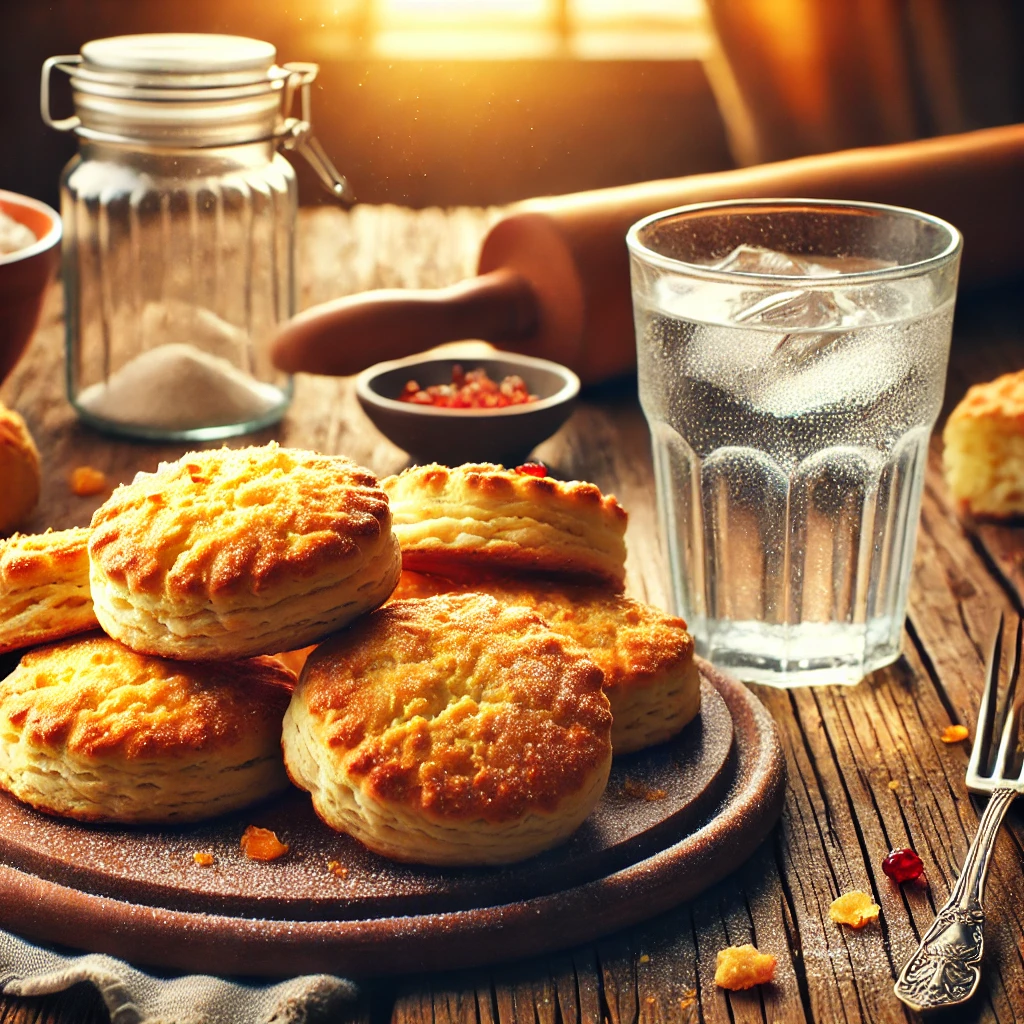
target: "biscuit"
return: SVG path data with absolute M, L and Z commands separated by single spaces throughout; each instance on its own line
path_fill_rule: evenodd
M 19 414 L 0 403 L 0 535 L 5 535 L 25 520 L 34 508 L 39 498 L 41 481 L 39 453 L 24 420 Z
M 1024 369 L 989 382 L 973 386 L 952 412 L 943 431 L 943 459 L 946 481 L 952 495 L 964 512 L 982 518 L 1005 519 L 1024 515 Z
M 295 677 L 271 658 L 220 664 L 182 663 L 141 655 L 98 633 L 26 652 L 16 670 L 0 683 L 0 787 L 42 812 L 83 820 L 131 823 L 192 822 L 240 808 L 288 787 L 279 748 L 281 723 Z
M 387 599 L 400 573 L 400 553 L 392 529 L 388 502 L 375 477 L 346 458 L 284 448 L 272 443 L 265 447 L 194 452 L 118 488 L 93 516 L 89 551 L 92 594 L 98 621 L 109 634 L 138 652 L 188 660 L 224 660 L 296 649 L 314 643 Z
M 77 528 L 58 532 L 51 531 L 38 535 L 15 535 L 0 544 L 0 653 L 60 639 L 96 628 L 98 624 L 94 613 L 89 584 L 88 529 Z
M 331 827 L 349 833 L 372 850 L 396 860 L 439 865 L 505 864 L 528 857 L 564 841 L 587 817 L 605 789 L 611 761 L 611 717 L 598 670 L 576 643 L 552 631 L 529 609 L 504 605 L 483 594 L 455 594 L 389 604 L 319 646 L 307 662 L 284 720 L 282 745 L 288 772 L 295 783 L 311 793 L 316 812 Z
M 507 604 L 525 606 L 539 614 L 552 629 L 578 642 L 601 671 L 613 717 L 612 744 L 615 755 L 633 752 L 665 741 L 680 732 L 698 713 L 700 706 L 700 676 L 694 660 L 694 644 L 684 620 L 637 601 L 591 586 L 567 585 L 538 580 L 483 577 L 474 581 L 456 581 L 404 571 L 393 598 L 421 598 L 440 593 L 474 591 L 488 594 Z
M 400 541 L 404 569 L 446 575 L 458 572 L 537 572 L 597 580 L 621 590 L 625 576 L 625 530 L 628 516 L 613 496 L 604 496 L 595 484 L 522 474 L 491 464 L 469 464 L 450 469 L 436 464 L 414 467 L 381 482 L 391 502 L 395 533 Z

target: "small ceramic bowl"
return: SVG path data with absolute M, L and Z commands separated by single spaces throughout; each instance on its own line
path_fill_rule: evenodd
M 36 236 L 36 243 L 10 253 L 0 253 L 0 383 L 4 380 L 19 359 L 34 331 L 47 287 L 57 267 L 62 229 L 60 216 L 43 202 L 0 189 L 0 208 L 7 216 L 29 228 Z
M 391 441 L 408 452 L 416 461 L 457 465 L 468 462 L 489 462 L 512 464 L 524 460 L 535 447 L 554 433 L 570 415 L 581 384 L 578 377 L 568 368 L 546 360 L 509 353 L 488 357 L 467 356 L 459 358 L 428 353 L 378 364 L 360 373 L 356 380 L 356 396 L 373 424 Z M 531 393 L 539 396 L 536 402 L 496 409 L 446 409 L 397 401 L 407 381 L 416 380 L 422 387 L 451 382 L 455 364 L 461 364 L 467 371 L 481 367 L 496 382 L 511 374 L 520 375 Z

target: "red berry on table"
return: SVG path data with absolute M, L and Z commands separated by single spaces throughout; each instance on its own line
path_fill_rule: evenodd
M 532 476 L 542 478 L 547 476 L 547 469 L 542 463 L 534 462 L 527 462 L 515 467 L 515 472 L 519 474 Z
M 919 878 L 923 872 L 924 865 L 920 857 L 913 849 L 906 848 L 891 851 L 882 863 L 882 870 L 886 875 L 899 884 Z

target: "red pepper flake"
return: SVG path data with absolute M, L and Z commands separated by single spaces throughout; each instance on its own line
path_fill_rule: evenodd
M 515 473 L 523 475 L 527 475 L 539 478 L 546 478 L 548 473 L 546 466 L 542 463 L 530 461 L 515 467 Z
M 905 848 L 891 851 L 882 863 L 882 870 L 890 878 L 899 884 L 917 879 L 922 875 L 924 868 L 923 862 L 919 856 L 913 849 Z
M 531 394 L 522 378 L 517 375 L 509 375 L 499 382 L 493 381 L 482 367 L 465 373 L 461 365 L 455 364 L 452 370 L 452 380 L 450 384 L 432 385 L 424 388 L 415 380 L 408 381 L 398 397 L 398 401 L 441 408 L 466 409 L 485 409 L 502 408 L 538 401 L 538 396 Z

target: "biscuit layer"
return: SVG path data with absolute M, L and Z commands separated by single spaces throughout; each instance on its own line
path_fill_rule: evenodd
M 949 417 L 943 432 L 944 447 L 943 458 L 946 480 L 953 496 L 965 511 L 976 516 L 1003 519 L 1024 515 L 1024 369 L 972 387 Z
M 697 715 L 700 705 L 700 677 L 694 661 L 694 644 L 683 619 L 669 615 L 653 607 L 594 586 L 571 586 L 540 580 L 485 577 L 457 581 L 404 571 L 393 598 L 421 598 L 441 593 L 474 591 L 489 594 L 506 604 L 525 606 L 537 612 L 552 629 L 578 642 L 601 671 L 613 715 L 612 742 L 615 755 L 629 753 L 660 743 L 677 734 Z
M 561 842 L 586 818 L 604 790 L 611 760 L 611 716 L 601 688 L 601 674 L 577 644 L 553 632 L 528 608 L 506 607 L 487 595 L 463 594 L 390 604 L 319 647 L 307 662 L 284 722 L 283 745 L 288 772 L 297 785 L 310 791 L 316 811 L 328 825 L 352 835 L 377 852 L 399 860 L 436 864 L 497 864 L 523 859 Z
M 97 627 L 89 586 L 88 529 L 78 528 L 35 535 L 15 535 L 0 544 L 0 653 L 68 637 Z
M 238 809 L 287 787 L 279 748 L 280 727 L 295 677 L 270 657 L 213 665 L 173 662 L 141 655 L 98 633 L 25 653 L 17 669 L 0 683 L 0 786 L 41 811 L 83 820 L 138 823 L 192 821 Z
M 272 443 L 264 448 L 195 452 L 119 488 L 94 514 L 89 549 L 92 594 L 98 620 L 107 632 L 137 651 L 173 658 L 200 660 L 230 659 L 299 648 L 315 642 L 387 599 L 400 573 L 400 556 L 386 497 L 372 474 L 345 458 L 283 448 Z
M 381 482 L 391 501 L 395 532 L 401 545 L 404 568 L 417 571 L 450 574 L 452 570 L 539 572 L 602 580 L 621 590 L 625 576 L 625 532 L 628 516 L 613 496 L 607 496 L 591 483 L 540 478 L 488 464 L 470 464 L 450 469 L 439 465 L 416 466 Z
M 40 458 L 35 444 L 24 420 L 19 414 L 0 403 L 0 534 L 6 534 L 25 520 L 38 502 L 41 484 Z

